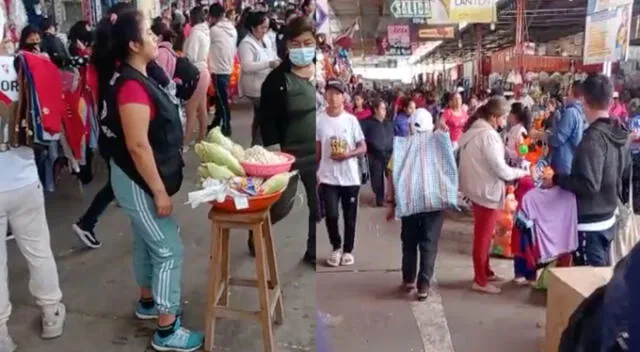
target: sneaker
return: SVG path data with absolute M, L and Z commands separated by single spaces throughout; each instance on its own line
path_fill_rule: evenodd
M 350 266 L 355 264 L 355 260 L 354 256 L 350 253 L 346 253 L 342 255 L 341 261 L 341 265 L 344 266 Z
M 182 327 L 181 325 L 181 321 L 178 317 L 176 321 L 175 331 L 170 335 L 166 337 L 161 337 L 157 331 L 153 335 L 151 344 L 154 350 L 164 352 L 164 351 L 187 352 L 196 351 L 202 347 L 204 340 L 204 336 L 202 333 L 191 331 Z
M 139 300 L 136 305 L 135 315 L 138 319 L 143 320 L 153 320 L 158 318 L 159 317 L 159 313 L 155 305 L 151 308 L 144 308 L 141 302 Z
M 416 286 L 415 282 L 403 282 L 401 286 L 401 290 L 407 293 L 409 293 L 413 291 L 416 287 Z
M 43 307 L 42 320 L 42 335 L 41 335 L 43 339 L 51 339 L 59 337 L 63 334 L 64 324 L 65 319 L 66 315 L 66 306 L 62 303 L 58 303 L 50 306 Z
M 525 286 L 529 285 L 529 281 L 526 278 L 522 277 L 518 277 L 513 280 L 513 281 L 516 285 L 521 286 Z
M 316 264 L 316 257 L 315 255 L 308 252 L 305 252 L 304 256 L 303 257 L 303 262 L 314 268 L 315 268 Z
M 7 232 L 6 241 L 15 240 L 15 236 L 11 231 Z
M 88 247 L 94 249 L 100 248 L 103 244 L 98 240 L 93 231 L 89 231 L 82 229 L 78 223 L 71 225 L 74 232 L 83 243 Z
M 332 267 L 336 267 L 340 266 L 341 261 L 342 257 L 342 251 L 340 250 L 336 250 L 331 253 L 330 257 L 326 260 L 327 265 Z
M 416 295 L 417 300 L 423 302 L 424 300 L 425 302 L 428 297 L 429 293 L 429 288 L 428 286 L 426 287 L 422 287 L 418 288 Z
M 2 327 L 0 327 L 0 351 L 14 352 L 17 348 L 17 346 L 9 334 L 7 326 L 6 325 Z
M 477 292 L 489 294 L 499 294 L 501 293 L 501 289 L 493 285 L 489 284 L 485 285 L 486 286 L 481 286 L 476 283 L 473 283 L 472 287 L 472 290 Z

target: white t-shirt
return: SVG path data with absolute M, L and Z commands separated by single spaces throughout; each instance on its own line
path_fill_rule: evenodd
M 22 147 L 18 148 L 12 148 L 5 152 L 0 152 L 0 177 L 0 192 L 6 192 L 16 190 L 29 185 L 39 182 L 38 170 L 35 161 L 34 152 L 31 148 Z
M 316 141 L 321 143 L 321 158 L 318 170 L 318 183 L 339 186 L 357 186 L 361 185 L 361 177 L 357 158 L 352 158 L 342 161 L 334 161 L 331 157 L 332 147 L 348 151 L 354 150 L 359 142 L 364 142 L 364 136 L 358 120 L 354 115 L 344 112 L 336 117 L 332 117 L 323 111 L 316 114 Z

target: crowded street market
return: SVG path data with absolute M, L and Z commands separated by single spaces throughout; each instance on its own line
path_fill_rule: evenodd
M 97 351 L 361 352 L 640 351 L 640 279 L 640 246 L 640 148 L 640 3 L 632 0 L 137 0 L 0 0 L 0 231 L 7 239 L 0 242 L 0 352 Z

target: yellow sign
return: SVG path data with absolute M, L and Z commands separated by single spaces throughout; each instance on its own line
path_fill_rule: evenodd
M 449 21 L 457 23 L 463 22 L 472 23 L 488 23 L 495 22 L 497 17 L 496 14 L 496 0 L 444 0 L 448 3 Z

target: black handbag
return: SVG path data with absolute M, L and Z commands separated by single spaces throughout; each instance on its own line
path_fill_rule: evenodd
M 279 200 L 277 201 L 271 206 L 270 211 L 271 223 L 275 224 L 285 218 L 290 213 L 293 208 L 296 198 L 298 185 L 300 177 L 298 173 L 297 173 L 291 177 L 288 184 Z

